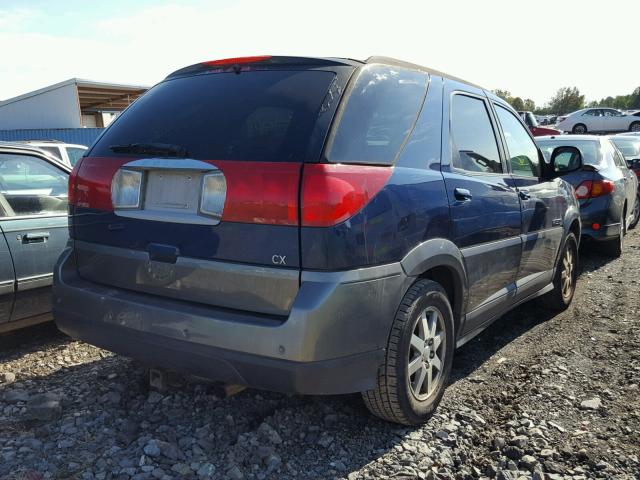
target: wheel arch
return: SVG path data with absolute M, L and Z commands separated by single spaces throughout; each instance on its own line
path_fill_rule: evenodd
M 417 246 L 407 254 L 401 262 L 402 267 L 407 276 L 417 279 L 430 279 L 440 284 L 446 291 L 453 310 L 456 335 L 460 327 L 467 301 L 468 284 L 466 271 L 462 254 L 454 243 L 446 239 L 430 239 Z

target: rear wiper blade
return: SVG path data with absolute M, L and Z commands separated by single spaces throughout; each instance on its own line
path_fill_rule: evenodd
M 179 145 L 156 143 L 129 143 L 131 144 L 112 145 L 108 148 L 116 153 L 130 153 L 152 155 L 158 155 L 176 157 L 186 157 L 188 154 L 187 150 L 183 147 Z

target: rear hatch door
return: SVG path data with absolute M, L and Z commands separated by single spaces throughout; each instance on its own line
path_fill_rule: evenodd
M 276 68 L 197 68 L 164 80 L 135 102 L 117 119 L 80 163 L 73 181 L 72 207 L 75 213 L 72 228 L 80 277 L 92 281 L 121 288 L 178 299 L 272 315 L 287 315 L 299 287 L 299 189 L 303 162 L 317 160 L 343 87 L 354 67 L 335 65 L 285 67 L 279 63 Z

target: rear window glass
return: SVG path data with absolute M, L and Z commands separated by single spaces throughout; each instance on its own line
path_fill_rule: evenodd
M 424 73 L 391 66 L 371 65 L 363 68 L 354 84 L 347 102 L 342 111 L 338 113 L 339 122 L 328 145 L 326 157 L 330 162 L 345 163 L 391 164 L 395 158 L 414 125 L 426 94 L 428 82 L 428 75 Z
M 580 150 L 584 164 L 594 166 L 600 166 L 602 162 L 602 158 L 599 149 L 599 142 L 594 140 L 540 140 L 538 144 L 547 163 L 549 162 L 553 151 L 556 147 L 563 146 L 572 146 L 577 148 Z
M 190 158 L 206 160 L 229 160 L 301 162 L 305 159 L 323 101 L 335 75 L 330 71 L 266 71 L 206 74 L 173 79 L 160 83 L 131 105 L 101 137 L 91 152 L 91 156 L 115 156 L 110 146 L 136 144 L 168 144 L 183 147 Z

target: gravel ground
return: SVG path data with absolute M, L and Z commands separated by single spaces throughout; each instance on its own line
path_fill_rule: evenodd
M 457 352 L 451 383 L 435 416 L 422 428 L 408 428 L 384 423 L 368 414 L 358 395 L 335 397 L 298 397 L 248 390 L 224 399 L 218 385 L 190 380 L 161 394 L 148 388 L 146 372 L 132 361 L 67 338 L 49 325 L 0 336 L 0 478 L 34 480 L 44 478 L 123 479 L 218 478 L 222 479 L 343 478 L 350 480 L 365 478 L 460 478 L 537 479 L 640 478 L 640 295 L 640 231 L 629 234 L 623 258 L 611 262 L 593 252 L 581 252 L 581 275 L 572 308 L 555 317 L 534 304 L 522 305 Z

